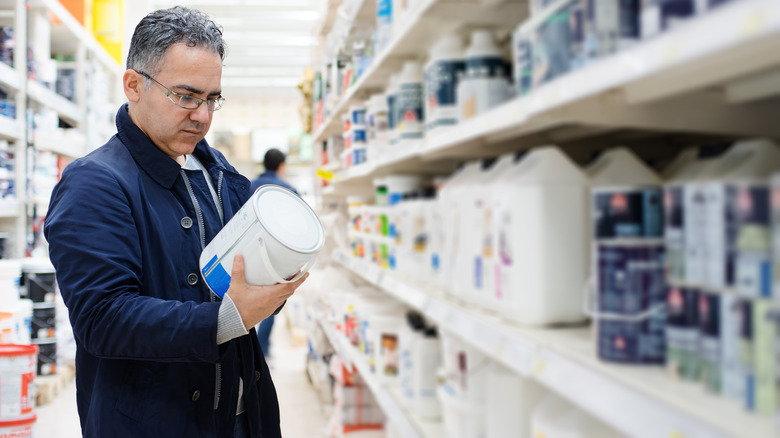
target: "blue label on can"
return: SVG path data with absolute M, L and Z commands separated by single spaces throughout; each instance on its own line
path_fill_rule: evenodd
M 645 188 L 643 189 L 624 189 L 616 190 L 596 189 L 593 194 L 593 211 L 594 237 L 600 239 L 634 237 L 656 238 L 662 236 L 663 226 L 662 220 L 663 216 L 661 200 L 661 188 Z
M 222 265 L 217 263 L 217 256 L 215 255 L 206 265 L 202 270 L 203 277 L 210 288 L 218 297 L 223 298 L 229 287 L 231 278 Z
M 353 125 L 365 125 L 366 121 L 365 116 L 366 118 L 366 110 L 364 109 L 357 109 L 359 110 L 354 110 L 350 111 L 351 113 L 351 121 Z
M 666 313 L 657 309 L 665 304 L 666 294 L 662 245 L 608 245 L 600 244 L 597 251 L 598 263 L 598 312 L 624 317 L 632 317 L 649 312 L 647 317 L 634 321 L 605 316 L 598 319 L 599 332 L 598 348 L 600 358 L 612 361 L 630 363 L 663 363 L 665 355 L 665 340 L 664 331 L 666 320 Z
M 352 132 L 352 145 L 354 145 L 358 143 L 365 143 L 366 141 L 366 130 L 364 129 L 353 129 Z

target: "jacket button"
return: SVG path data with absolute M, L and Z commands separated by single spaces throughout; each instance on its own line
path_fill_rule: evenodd
M 191 228 L 193 224 L 193 222 L 191 218 L 186 216 L 181 219 L 180 223 L 182 227 L 182 228 L 187 229 Z
M 260 380 L 261 375 L 260 371 L 255 371 L 255 374 L 256 382 Z
M 192 401 L 195 402 L 199 399 L 200 395 L 200 391 L 198 390 L 196 390 L 192 395 Z
M 198 282 L 198 276 L 194 273 L 190 273 L 187 277 L 187 283 L 191 286 L 195 286 Z

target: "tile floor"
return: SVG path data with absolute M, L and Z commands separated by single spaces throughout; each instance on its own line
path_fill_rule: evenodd
M 280 403 L 282 435 L 286 438 L 326 438 L 329 409 L 320 402 L 306 375 L 305 366 L 306 346 L 295 346 L 282 312 L 276 319 L 272 335 L 272 347 L 273 359 L 269 360 Z M 71 381 L 51 403 L 37 408 L 38 417 L 35 434 L 35 438 L 81 438 L 80 426 L 75 401 L 75 384 Z

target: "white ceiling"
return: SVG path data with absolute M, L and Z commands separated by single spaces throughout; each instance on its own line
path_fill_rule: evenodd
M 215 22 L 223 27 L 224 38 L 228 46 L 228 53 L 224 64 L 222 85 L 225 93 L 246 95 L 269 94 L 285 94 L 291 90 L 296 91 L 296 86 L 300 81 L 305 67 L 311 63 L 312 46 L 317 43 L 311 31 L 319 16 L 319 0 L 150 0 L 146 11 L 136 10 L 135 16 L 128 14 L 128 32 L 132 33 L 132 28 L 143 15 L 155 9 L 181 5 L 198 9 L 209 15 Z

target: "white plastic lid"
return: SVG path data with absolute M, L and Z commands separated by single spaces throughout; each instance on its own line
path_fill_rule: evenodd
M 36 258 L 26 258 L 22 259 L 22 268 L 23 272 L 32 273 L 54 273 L 55 269 L 48 257 L 38 257 Z
M 324 243 L 324 230 L 319 220 L 313 211 L 301 198 L 290 191 L 280 187 L 268 185 L 260 188 L 255 197 L 255 208 L 260 222 L 272 237 L 288 248 L 301 253 L 310 253 L 319 251 Z
M 4 276 L 8 276 L 17 277 L 21 276 L 21 272 L 22 266 L 20 261 L 15 259 L 6 259 L 4 260 L 0 260 L 0 275 Z
M 456 34 L 450 34 L 442 37 L 437 42 L 430 50 L 429 55 L 429 63 L 437 60 L 454 59 L 462 59 L 464 55 L 462 38 Z
M 422 82 L 422 69 L 420 63 L 417 61 L 407 61 L 403 63 L 403 68 L 400 75 L 399 74 L 398 84 Z
M 488 30 L 474 30 L 471 35 L 471 39 L 469 47 L 466 50 L 466 57 L 481 57 L 490 56 L 503 57 L 502 53 L 499 49 L 495 42 L 492 32 Z

